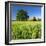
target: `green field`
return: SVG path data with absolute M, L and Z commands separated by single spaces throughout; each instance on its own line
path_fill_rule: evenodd
M 12 39 L 36 39 L 41 38 L 41 21 L 12 21 L 11 25 L 12 33 Z

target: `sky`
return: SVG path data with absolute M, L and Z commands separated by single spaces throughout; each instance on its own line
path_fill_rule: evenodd
M 16 17 L 18 10 L 24 9 L 23 10 L 27 11 L 29 18 L 30 19 L 35 16 L 37 18 L 41 18 L 41 7 L 40 6 L 36 6 L 28 5 L 20 5 L 12 4 L 10 8 L 11 8 L 11 12 L 12 20 L 16 20 Z

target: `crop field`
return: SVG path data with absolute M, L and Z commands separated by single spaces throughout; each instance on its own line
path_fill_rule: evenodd
M 12 35 L 12 39 L 36 39 L 41 38 L 41 21 L 12 21 L 11 23 Z

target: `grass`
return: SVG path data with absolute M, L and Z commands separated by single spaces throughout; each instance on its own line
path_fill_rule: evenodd
M 12 31 L 12 39 L 36 39 L 41 38 L 41 21 L 12 21 L 11 25 Z

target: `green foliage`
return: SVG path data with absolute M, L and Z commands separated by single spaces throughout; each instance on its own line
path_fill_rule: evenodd
M 27 12 L 22 9 L 18 11 L 16 16 L 16 20 L 23 21 L 28 20 L 29 16 L 28 17 Z
M 41 23 L 38 21 L 31 21 L 33 22 L 29 21 L 13 21 L 12 24 L 11 28 L 12 26 L 12 39 L 34 39 L 41 38 Z
M 38 17 L 38 21 L 41 21 L 40 17 L 39 19 Z
M 36 17 L 33 17 L 33 21 L 36 21 L 37 20 Z

